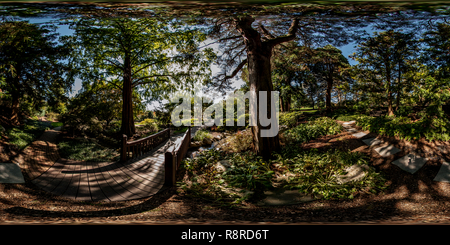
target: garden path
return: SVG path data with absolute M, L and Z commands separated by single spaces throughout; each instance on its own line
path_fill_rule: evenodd
M 29 146 L 22 155 L 15 159 L 15 163 L 19 165 L 26 178 L 39 188 L 52 194 L 79 201 L 121 201 L 144 198 L 158 193 L 163 186 L 164 182 L 164 156 L 165 150 L 173 144 L 183 134 L 174 136 L 162 143 L 157 148 L 138 158 L 132 159 L 124 163 L 116 162 L 90 162 L 69 160 L 60 158 L 57 147 L 56 142 L 61 129 L 57 128 L 45 131 L 43 135 Z

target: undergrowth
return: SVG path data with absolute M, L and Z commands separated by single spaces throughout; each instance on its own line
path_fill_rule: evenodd
M 333 199 L 337 198 L 346 199 L 352 199 L 356 194 L 361 192 L 368 193 L 377 193 L 385 189 L 385 178 L 380 174 L 376 172 L 373 168 L 369 168 L 368 172 L 365 177 L 357 181 L 348 182 L 344 184 L 340 184 L 337 180 L 337 176 L 345 174 L 345 169 L 353 165 L 369 165 L 367 156 L 358 152 L 348 152 L 337 150 L 332 150 L 322 153 L 318 153 L 317 149 L 310 149 L 312 150 L 297 153 L 294 157 L 292 152 L 285 151 L 281 154 L 277 155 L 277 161 L 287 168 L 289 173 L 293 175 L 286 184 L 286 187 L 299 190 L 300 193 L 310 194 L 327 199 Z
M 415 140 L 424 137 L 429 141 L 435 140 L 450 141 L 450 121 L 445 118 L 435 118 L 423 117 L 419 120 L 413 122 L 410 118 L 401 116 L 393 117 L 386 116 L 376 117 L 361 115 L 356 120 L 358 125 L 362 127 L 365 130 L 387 136 L 392 137 L 396 136 L 405 140 Z
M 339 133 L 343 130 L 343 127 L 333 120 L 327 117 L 320 117 L 308 122 L 304 124 L 299 125 L 294 128 L 287 130 L 283 134 L 288 143 L 303 143 L 319 137 L 325 135 L 333 135 Z
M 200 198 L 222 206 L 235 206 L 247 201 L 253 202 L 264 197 L 264 191 L 273 189 L 278 176 L 283 175 L 291 176 L 287 181 L 276 188 L 295 189 L 302 193 L 325 199 L 352 199 L 359 193 L 375 194 L 386 189 L 384 177 L 371 168 L 363 179 L 343 184 L 338 183 L 336 176 L 344 174 L 346 168 L 355 164 L 359 165 L 368 164 L 368 159 L 361 153 L 344 152 L 337 150 L 320 153 L 315 149 L 308 151 L 303 151 L 290 144 L 279 153 L 275 153 L 275 159 L 266 161 L 250 152 L 246 152 L 227 154 L 213 149 L 203 152 L 197 157 L 193 159 L 184 159 L 182 165 L 186 172 L 185 179 L 177 184 L 183 193 L 194 198 Z M 216 163 L 225 160 L 231 166 L 224 172 L 218 171 Z
M 115 161 L 119 160 L 119 153 L 115 150 L 101 145 L 89 139 L 80 138 L 78 139 L 64 139 L 58 143 L 58 149 L 61 156 L 63 158 L 74 160 L 86 161 L 97 162 L 108 162 Z
M 5 134 L 8 138 L 9 143 L 16 146 L 21 150 L 28 146 L 30 144 L 44 132 L 48 128 L 43 125 L 36 120 L 28 120 L 30 121 L 26 124 L 19 127 L 12 127 L 14 128 L 7 129 Z

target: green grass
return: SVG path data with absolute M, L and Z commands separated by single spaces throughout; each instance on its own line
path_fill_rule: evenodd
M 52 128 L 63 126 L 63 123 L 61 122 L 52 122 L 51 125 Z
M 188 127 L 183 127 L 184 126 L 174 129 L 173 134 L 178 134 L 185 133 L 188 129 Z
M 119 160 L 119 154 L 116 150 L 105 147 L 93 142 L 86 139 L 79 140 L 77 139 L 63 139 L 58 145 L 59 152 L 62 158 L 74 160 L 88 161 L 97 162 L 104 162 L 115 161 Z

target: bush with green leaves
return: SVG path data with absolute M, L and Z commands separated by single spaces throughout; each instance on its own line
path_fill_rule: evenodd
M 294 111 L 290 112 L 281 112 L 279 115 L 279 125 L 285 125 L 289 128 L 290 128 L 296 125 L 299 119 L 302 117 L 303 113 L 300 111 Z
M 183 159 L 182 168 L 186 170 L 187 179 L 179 183 L 179 187 L 188 195 L 192 197 L 205 199 L 217 204 L 229 206 L 238 204 L 252 197 L 252 195 L 243 195 L 235 190 L 245 191 L 248 190 L 260 193 L 272 187 L 271 180 L 274 176 L 274 171 L 271 170 L 268 162 L 263 161 L 261 157 L 257 156 L 253 153 L 249 152 L 226 154 L 214 149 L 201 152 L 199 156 L 193 159 Z M 215 164 L 221 160 L 228 160 L 231 166 L 226 171 L 222 172 L 217 171 Z
M 413 122 L 409 117 L 388 117 L 390 116 L 374 117 L 362 115 L 357 118 L 357 125 L 361 126 L 365 130 L 387 136 L 391 137 L 395 136 L 405 140 L 416 140 L 424 137 L 428 140 L 439 140 L 446 141 L 450 140 L 450 121 L 446 118 L 440 118 L 436 117 L 432 118 L 424 116 L 419 120 Z
M 343 130 L 343 127 L 333 120 L 327 117 L 320 117 L 315 119 L 304 124 L 301 124 L 294 128 L 288 130 L 283 133 L 284 137 L 288 143 L 302 143 L 307 142 L 313 139 L 326 135 L 333 135 L 339 133 Z
M 406 117 L 412 113 L 413 113 L 413 107 L 409 106 L 401 106 L 393 113 L 397 116 L 404 117 Z
M 277 162 L 282 164 L 292 176 L 285 185 L 285 187 L 298 190 L 302 193 L 315 195 L 317 197 L 321 197 L 325 199 L 333 199 L 337 198 L 348 199 L 354 198 L 355 194 L 359 192 L 372 193 L 377 193 L 387 188 L 385 179 L 381 174 L 376 172 L 373 168 L 369 168 L 365 176 L 359 180 L 348 182 L 341 185 L 338 181 L 337 176 L 345 174 L 345 169 L 353 165 L 369 165 L 369 160 L 367 156 L 358 152 L 348 152 L 337 150 L 330 150 L 320 154 L 316 148 L 311 150 L 302 152 L 297 152 L 296 156 L 291 157 L 293 152 L 283 152 L 277 155 Z
M 237 204 L 245 200 L 251 200 L 252 197 L 258 199 L 265 190 L 273 189 L 277 175 L 291 175 L 289 179 L 279 187 L 287 189 L 293 189 L 305 194 L 314 195 L 326 199 L 352 199 L 358 193 L 376 194 L 386 189 L 386 181 L 383 175 L 377 172 L 372 168 L 368 168 L 366 175 L 360 179 L 342 184 L 338 180 L 337 176 L 345 174 L 346 168 L 355 165 L 369 165 L 369 159 L 363 153 L 334 150 L 321 153 L 316 149 L 305 151 L 291 145 L 286 147 L 279 153 L 274 154 L 276 159 L 265 161 L 260 157 L 251 152 L 225 154 L 214 149 L 204 151 L 197 157 L 193 159 L 183 159 L 182 168 L 186 170 L 186 178 L 179 183 L 179 187 L 189 196 L 205 199 L 215 203 L 231 205 Z M 222 160 L 227 160 L 230 165 L 226 171 L 222 172 L 217 171 L 215 164 Z M 227 191 L 234 188 L 244 191 L 253 191 L 254 194 L 245 196 Z
M 192 141 L 200 141 L 202 142 L 205 138 L 210 139 L 212 139 L 212 136 L 208 131 L 204 130 L 197 130 L 193 138 L 192 137 Z
M 244 152 L 242 153 L 236 153 L 232 155 L 229 159 L 231 163 L 231 167 L 223 176 L 224 180 L 231 186 L 247 189 L 253 191 L 260 191 L 266 190 L 272 188 L 271 180 L 274 176 L 274 171 L 271 170 L 269 162 L 264 161 L 261 157 L 257 156 L 252 152 Z
M 159 131 L 159 127 L 155 119 L 150 119 L 148 118 L 139 123 L 142 125 L 143 125 L 144 129 L 150 131 L 151 133 L 155 133 Z
M 253 137 L 252 132 L 249 128 L 248 130 L 240 131 L 239 131 L 231 136 L 227 137 L 219 142 L 218 147 L 222 150 L 228 152 L 242 152 L 253 148 Z

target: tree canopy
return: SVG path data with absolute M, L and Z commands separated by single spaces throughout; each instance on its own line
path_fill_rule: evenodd
M 86 83 L 95 83 L 99 81 L 104 81 L 123 91 L 122 132 L 128 135 L 133 135 L 135 131 L 133 118 L 131 96 L 133 92 L 138 92 L 149 101 L 162 98 L 170 92 L 193 84 L 198 79 L 204 79 L 209 72 L 209 58 L 212 54 L 210 49 L 198 50 L 198 45 L 207 38 L 201 31 L 184 24 L 182 20 L 162 18 L 82 18 L 72 21 L 72 27 L 75 31 L 74 35 L 66 40 L 68 44 L 74 47 L 73 58 L 77 60 L 75 68 L 82 80 Z
M 0 85 L 5 97 L 11 102 L 11 123 L 16 126 L 19 122 L 19 109 L 20 101 L 26 99 L 36 107 L 42 106 L 44 102 L 55 104 L 58 100 L 65 99 L 66 92 L 70 91 L 73 81 L 68 74 L 67 64 L 62 61 L 70 53 L 68 48 L 56 43 L 57 35 L 54 31 L 55 26 L 40 26 L 23 21 L 5 20 L 0 23 L 0 66 L 1 80 L 3 81 Z

